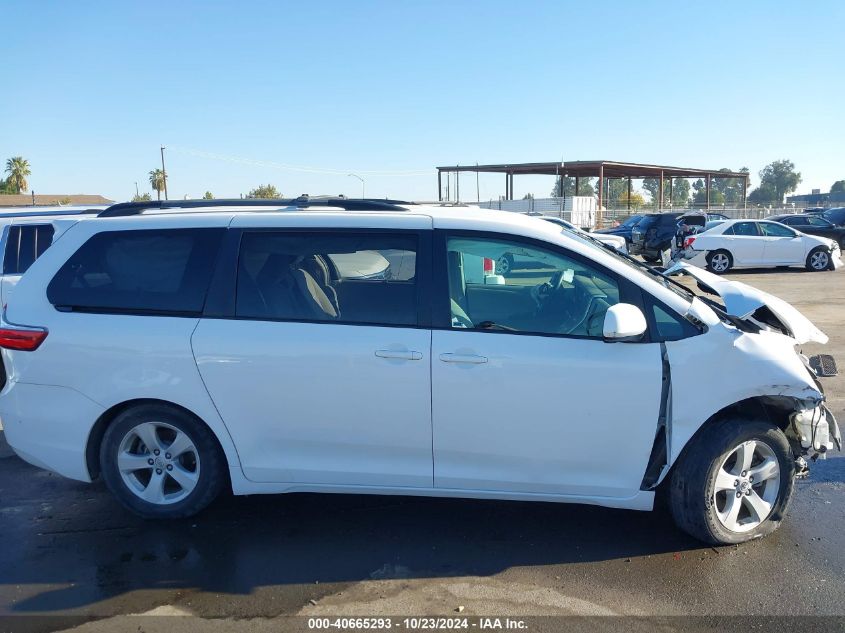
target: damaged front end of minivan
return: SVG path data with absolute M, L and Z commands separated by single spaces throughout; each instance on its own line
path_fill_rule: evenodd
M 668 343 L 668 353 L 673 366 L 672 444 L 680 448 L 698 428 L 702 416 L 732 407 L 740 415 L 753 415 L 762 408 L 765 415 L 777 423 L 788 439 L 795 457 L 797 476 L 808 474 L 808 460 L 815 461 L 834 448 L 841 450 L 841 433 L 836 419 L 825 404 L 825 395 L 819 378 L 836 374 L 835 364 L 830 356 L 820 355 L 809 358 L 795 349 L 795 345 L 813 342 L 825 344 L 829 338 L 794 307 L 779 298 L 742 283 L 730 281 L 681 261 L 668 269 L 666 275 L 690 275 L 703 293 L 720 296 L 724 307 L 703 297 L 696 298 L 690 310 L 692 319 L 714 315 L 728 327 L 715 329 L 725 331 L 736 354 L 728 354 L 723 346 L 702 341 L 688 350 Z M 707 384 L 706 374 L 712 379 L 714 368 L 719 372 L 718 381 L 724 389 L 702 392 L 701 385 Z M 713 402 L 720 396 L 726 399 L 721 402 Z

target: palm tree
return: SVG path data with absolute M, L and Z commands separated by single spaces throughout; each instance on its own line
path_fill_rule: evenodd
M 165 176 L 164 172 L 160 169 L 155 169 L 149 172 L 149 178 L 151 186 L 157 193 L 157 199 L 160 200 L 161 192 L 165 187 Z
M 9 175 L 6 181 L 6 187 L 10 192 L 18 194 L 28 189 L 27 177 L 31 175 L 30 166 L 29 161 L 20 156 L 7 159 L 5 172 Z

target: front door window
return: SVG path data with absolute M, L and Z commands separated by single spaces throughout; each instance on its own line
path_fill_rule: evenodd
M 591 265 L 567 256 L 526 244 L 498 239 L 453 237 L 447 243 L 451 320 L 452 327 L 458 329 L 497 330 L 585 337 L 601 337 L 605 312 L 621 300 L 617 281 Z M 507 275 L 498 273 L 495 263 L 504 259 L 509 262 Z

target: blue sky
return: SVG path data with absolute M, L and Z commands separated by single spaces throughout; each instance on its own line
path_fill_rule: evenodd
M 432 200 L 436 195 L 435 164 L 603 159 L 711 168 L 749 166 L 753 175 L 772 159 L 791 158 L 805 177 L 798 190 L 828 189 L 834 180 L 845 178 L 845 91 L 842 36 L 845 3 L 838 0 L 682 3 L 674 2 L 577 2 L 520 0 L 239 2 L 43 2 L 4 0 L 0 54 L 5 61 L 0 100 L 0 158 L 21 154 L 32 162 L 31 185 L 37 193 L 101 193 L 118 201 L 131 197 L 137 180 L 142 191 L 150 191 L 147 173 L 159 165 L 159 145 L 166 145 L 170 196 L 235 196 L 268 181 L 286 195 L 330 193 L 360 195 L 361 183 L 347 173 L 363 174 L 368 195 Z M 550 178 L 515 178 L 515 194 L 547 195 L 553 185 Z M 503 194 L 503 177 L 481 177 L 482 200 Z M 468 177 L 461 188 L 474 199 L 475 179 Z M 282 165 L 314 167 L 317 171 L 292 170 Z

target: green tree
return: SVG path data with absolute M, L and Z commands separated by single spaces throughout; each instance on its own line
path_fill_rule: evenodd
M 692 200 L 695 205 L 706 205 L 707 201 L 707 195 L 706 184 L 703 179 L 698 179 L 693 183 L 692 188 L 694 192 Z M 726 199 L 724 193 L 715 186 L 716 179 L 711 180 L 710 205 L 720 205 L 724 204 Z
M 7 190 L 6 180 L 0 179 L 0 194 L 4 194 L 11 193 L 11 192 Z
M 213 195 L 210 191 L 206 191 L 203 197 L 203 199 L 207 200 L 211 200 L 215 198 L 214 197 Z
M 155 169 L 149 172 L 149 179 L 151 186 L 157 193 L 157 200 L 161 200 L 161 193 L 165 188 L 165 173 L 160 169 Z
M 142 202 L 151 201 L 151 196 L 149 193 L 145 192 L 144 194 L 140 194 L 140 195 L 137 194 L 133 196 L 132 201 L 133 202 Z
M 761 181 L 760 188 L 766 188 L 774 193 L 773 201 L 779 205 L 783 203 L 784 196 L 794 191 L 801 181 L 801 173 L 796 171 L 794 163 L 786 159 L 771 162 L 759 172 Z
M 830 194 L 839 193 L 845 193 L 845 180 L 841 180 L 834 182 L 830 189 Z
M 571 197 L 576 195 L 575 190 L 575 178 L 570 176 L 556 177 L 555 186 L 551 193 L 551 197 L 560 197 L 561 177 L 563 182 L 563 195 L 566 197 Z M 593 185 L 593 179 L 583 177 L 579 179 L 578 196 L 591 196 L 595 195 L 595 189 Z
M 247 197 L 250 198 L 265 198 L 270 199 L 282 197 L 281 193 L 277 190 L 275 186 L 269 184 L 267 185 L 261 185 L 250 191 Z
M 730 204 L 736 204 L 741 202 L 744 183 L 744 179 L 740 178 L 727 178 L 715 177 L 712 181 L 712 187 L 714 191 L 720 192 L 725 203 Z M 742 167 L 739 171 L 745 173 L 749 172 L 748 167 Z M 729 172 L 733 170 L 727 168 L 721 168 L 719 172 Z M 711 193 L 711 203 L 713 198 Z
M 775 190 L 770 184 L 761 184 L 761 185 L 753 190 L 748 195 L 748 201 L 757 204 L 773 204 L 776 200 L 777 193 Z
M 682 178 L 668 179 L 664 179 L 664 190 L 663 194 L 664 206 L 675 207 L 687 205 L 690 197 L 690 184 L 688 180 Z M 660 187 L 658 178 L 647 178 L 643 180 L 643 188 L 650 194 L 652 204 L 656 210 L 659 203 L 659 189 Z M 671 190 L 671 200 L 670 197 L 670 188 Z
M 29 188 L 28 185 L 27 177 L 31 175 L 30 165 L 28 161 L 22 157 L 18 156 L 7 159 L 6 164 L 6 172 L 8 176 L 5 182 L 5 189 L 10 193 L 19 194 Z

